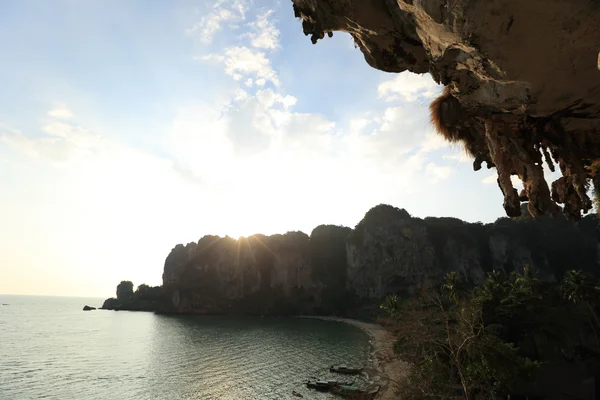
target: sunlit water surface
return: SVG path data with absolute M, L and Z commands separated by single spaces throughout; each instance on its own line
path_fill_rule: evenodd
M 367 336 L 357 328 L 343 324 L 296 318 L 261 318 L 210 316 L 188 317 L 157 315 L 150 313 L 99 310 L 82 312 L 83 305 L 99 306 L 101 299 L 91 299 L 0 295 L 0 399 L 121 399 L 291 399 L 294 389 L 309 399 L 325 399 L 332 395 L 307 390 L 303 383 L 308 377 L 329 378 L 328 366 L 334 364 L 363 365 L 368 357 L 369 346 Z

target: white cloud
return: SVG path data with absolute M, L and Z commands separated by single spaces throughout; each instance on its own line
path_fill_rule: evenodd
M 468 163 L 473 161 L 473 160 L 462 148 L 461 151 L 457 153 L 451 154 L 447 154 L 443 155 L 444 160 L 445 159 L 452 160 L 461 163 Z
M 277 76 L 264 52 L 258 52 L 246 47 L 231 47 L 226 49 L 222 55 L 216 54 L 211 54 L 201 57 L 202 60 L 215 61 L 224 64 L 225 69 L 225 73 L 231 76 L 236 80 L 252 77 L 256 79 L 256 84 L 262 86 L 268 81 L 272 82 L 276 87 L 280 84 Z
M 102 138 L 90 132 L 84 128 L 70 124 L 61 122 L 55 122 L 41 127 L 42 132 L 46 133 L 45 136 L 33 138 L 17 130 L 0 129 L 0 140 L 16 150 L 34 158 L 50 160 L 54 165 L 60 165 L 84 158 L 96 152 L 104 146 Z
M 498 177 L 496 173 L 490 175 L 483 179 L 482 178 L 482 183 L 486 184 L 490 184 L 498 182 L 497 181 L 497 177 Z
M 234 23 L 244 21 L 246 17 L 247 6 L 245 0 L 235 0 L 233 1 L 219 0 L 212 6 L 212 10 L 206 15 L 201 18 L 193 27 L 187 30 L 188 33 L 200 32 L 200 40 L 206 44 L 211 43 L 215 35 L 222 27 L 225 22 L 235 26 Z
M 429 162 L 426 168 L 426 172 L 429 176 L 432 183 L 435 183 L 448 178 L 452 175 L 453 169 L 447 166 L 439 166 L 432 162 Z
M 243 36 L 248 36 L 251 41 L 251 45 L 254 47 L 271 50 L 276 49 L 279 45 L 279 36 L 280 32 L 274 24 L 269 18 L 273 12 L 271 9 L 263 14 L 258 16 L 256 21 L 248 25 L 252 31 L 245 34 Z
M 441 87 L 435 83 L 429 74 L 418 75 L 407 71 L 399 74 L 393 79 L 383 82 L 378 85 L 378 91 L 379 97 L 387 101 L 403 100 L 412 102 L 421 97 L 430 99 L 440 92 Z
M 331 193 L 336 190 L 336 196 L 350 195 L 355 196 L 353 188 L 360 187 L 367 208 L 377 201 L 383 189 L 396 193 L 411 193 L 420 189 L 417 183 L 425 179 L 436 181 L 448 178 L 452 173 L 452 168 L 433 164 L 428 159 L 428 153 L 437 148 L 429 134 L 430 128 L 413 120 L 417 105 L 401 110 L 391 109 L 382 118 L 372 113 L 366 113 L 341 126 L 317 113 L 298 113 L 293 110 L 298 99 L 269 88 L 240 96 L 226 104 L 208 108 L 191 109 L 181 113 L 174 125 L 169 144 L 173 157 L 177 159 L 187 176 L 202 177 L 202 181 L 226 186 L 230 190 L 240 190 L 250 184 L 254 187 L 251 191 L 277 197 L 286 192 L 311 194 L 316 192 Z M 399 118 L 399 114 L 405 114 L 407 118 Z M 347 186 L 337 187 L 343 182 Z
M 415 102 L 408 102 L 400 106 L 386 108 L 381 115 L 371 116 L 371 120 L 378 126 L 374 129 L 373 134 L 376 138 L 387 146 L 393 148 L 396 153 L 405 154 L 418 148 L 422 148 L 427 151 L 433 151 L 448 145 L 440 135 L 435 134 L 427 119 L 427 108 Z
M 497 179 L 498 177 L 497 173 L 494 173 L 482 179 L 482 183 L 487 184 L 497 183 Z M 523 186 L 521 181 L 518 176 L 514 175 L 511 175 L 511 181 L 514 187 L 518 190 L 522 189 Z
M 48 116 L 57 119 L 69 119 L 73 117 L 73 114 L 66 105 L 62 104 L 58 105 L 47 113 Z
M 421 143 L 421 147 L 426 151 L 433 151 L 449 147 L 449 143 L 440 135 L 431 129 L 431 130 L 426 133 L 424 139 Z
M 278 103 L 282 104 L 285 110 L 287 110 L 296 104 L 297 100 L 294 96 L 287 95 L 283 96 L 275 92 L 271 89 L 266 89 L 264 90 L 259 90 L 256 94 L 257 99 L 262 103 L 268 108 L 273 106 L 274 104 Z

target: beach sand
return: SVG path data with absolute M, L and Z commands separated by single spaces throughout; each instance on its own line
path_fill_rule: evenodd
M 332 317 L 302 316 L 305 318 L 311 318 L 354 325 L 367 333 L 371 338 L 372 351 L 369 360 L 369 364 L 365 367 L 365 371 L 374 383 L 374 385 L 380 385 L 379 395 L 375 398 L 385 400 L 399 399 L 395 393 L 397 388 L 407 376 L 408 367 L 406 363 L 395 357 L 393 351 L 393 345 L 395 340 L 392 334 L 381 325 L 345 318 Z

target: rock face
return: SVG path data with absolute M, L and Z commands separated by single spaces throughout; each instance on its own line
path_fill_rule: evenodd
M 504 206 L 508 216 L 521 216 L 520 202 L 528 201 L 529 212 L 536 217 L 550 211 L 554 216 L 562 212 L 575 220 L 593 206 L 586 192 L 590 181 L 600 190 L 600 56 L 600 5 L 591 0 L 534 0 L 520 1 L 498 0 L 481 1 L 459 0 L 292 0 L 296 17 L 301 18 L 303 31 L 314 43 L 335 31 L 349 32 L 372 68 L 390 72 L 430 73 L 436 82 L 446 85 L 445 93 L 431 105 L 432 121 L 440 133 L 452 142 L 461 142 L 474 160 L 474 169 L 479 170 L 483 162 L 498 170 L 498 183 L 505 197 Z M 552 171 L 557 163 L 562 176 L 549 187 L 543 176 L 544 162 Z M 524 184 L 523 193 L 517 193 L 510 179 L 511 174 L 518 176 Z
M 391 206 L 381 205 L 370 210 L 348 238 L 347 250 L 348 276 L 347 285 L 361 297 L 374 298 L 381 298 L 387 294 L 409 287 L 419 286 L 438 275 L 434 248 L 428 237 L 426 226 L 417 220 L 413 220 L 405 210 L 399 210 Z
M 281 311 L 297 306 L 287 301 L 318 303 L 319 287 L 323 284 L 313 278 L 310 254 L 310 240 L 306 234 L 299 232 L 288 232 L 287 234 L 270 236 L 256 235 L 238 240 L 227 237 L 204 236 L 197 244 L 179 245 L 172 250 L 165 263 L 165 272 L 163 276 L 163 286 L 175 311 L 185 313 L 216 313 L 227 312 L 264 313 L 275 312 L 275 308 Z
M 113 310 L 117 311 L 121 310 L 138 311 L 156 311 L 162 308 L 164 301 L 164 293 L 162 287 L 153 287 L 143 284 L 139 285 L 136 291 L 133 293 L 133 283 L 130 281 L 122 281 L 117 287 L 117 298 L 107 298 L 100 309 L 107 310 Z
M 535 219 L 530 216 L 514 219 L 502 218 L 491 224 L 470 224 L 454 218 L 413 218 L 405 210 L 386 205 L 379 205 L 370 210 L 354 229 L 328 225 L 319 226 L 308 236 L 300 232 L 269 236 L 256 235 L 238 240 L 227 237 L 206 236 L 197 243 L 176 246 L 167 257 L 163 277 L 163 288 L 166 299 L 163 311 L 181 313 L 235 313 L 276 314 L 280 313 L 351 314 L 364 305 L 376 304 L 387 294 L 413 294 L 423 283 L 440 281 L 447 272 L 456 271 L 467 281 L 479 284 L 492 269 L 509 273 L 514 270 L 521 271 L 528 264 L 541 280 L 559 280 L 567 269 L 581 269 L 596 275 L 600 274 L 600 240 L 597 216 L 591 215 L 576 223 L 563 217 L 551 218 L 547 216 Z

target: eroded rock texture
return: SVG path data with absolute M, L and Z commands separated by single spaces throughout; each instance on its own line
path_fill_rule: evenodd
M 593 207 L 588 192 L 590 182 L 600 188 L 600 64 L 600 2 L 587 0 L 293 0 L 295 16 L 301 18 L 304 32 L 314 43 L 335 31 L 349 32 L 372 68 L 390 72 L 430 73 L 436 82 L 446 85 L 445 93 L 431 105 L 432 119 L 438 131 L 452 142 L 461 142 L 474 160 L 473 169 L 479 170 L 483 162 L 497 169 L 499 186 L 505 196 L 504 207 L 508 216 L 521 216 L 521 202 L 527 201 L 529 212 L 536 217 L 547 212 L 555 215 L 562 211 L 572 219 L 578 219 Z M 544 164 L 551 170 L 557 167 L 563 175 L 549 186 L 543 175 Z M 524 186 L 522 193 L 517 193 L 510 179 L 511 175 L 519 176 Z
M 300 309 L 309 312 L 335 312 L 346 293 L 345 280 L 346 261 L 345 257 L 346 241 L 350 228 L 323 225 L 314 229 L 310 237 L 302 232 L 289 232 L 283 235 L 255 235 L 237 240 L 228 237 L 204 236 L 197 244 L 177 245 L 166 258 L 163 279 L 163 286 L 169 298 L 169 306 L 172 310 L 183 313 L 219 313 L 226 312 L 263 314 L 292 312 Z

